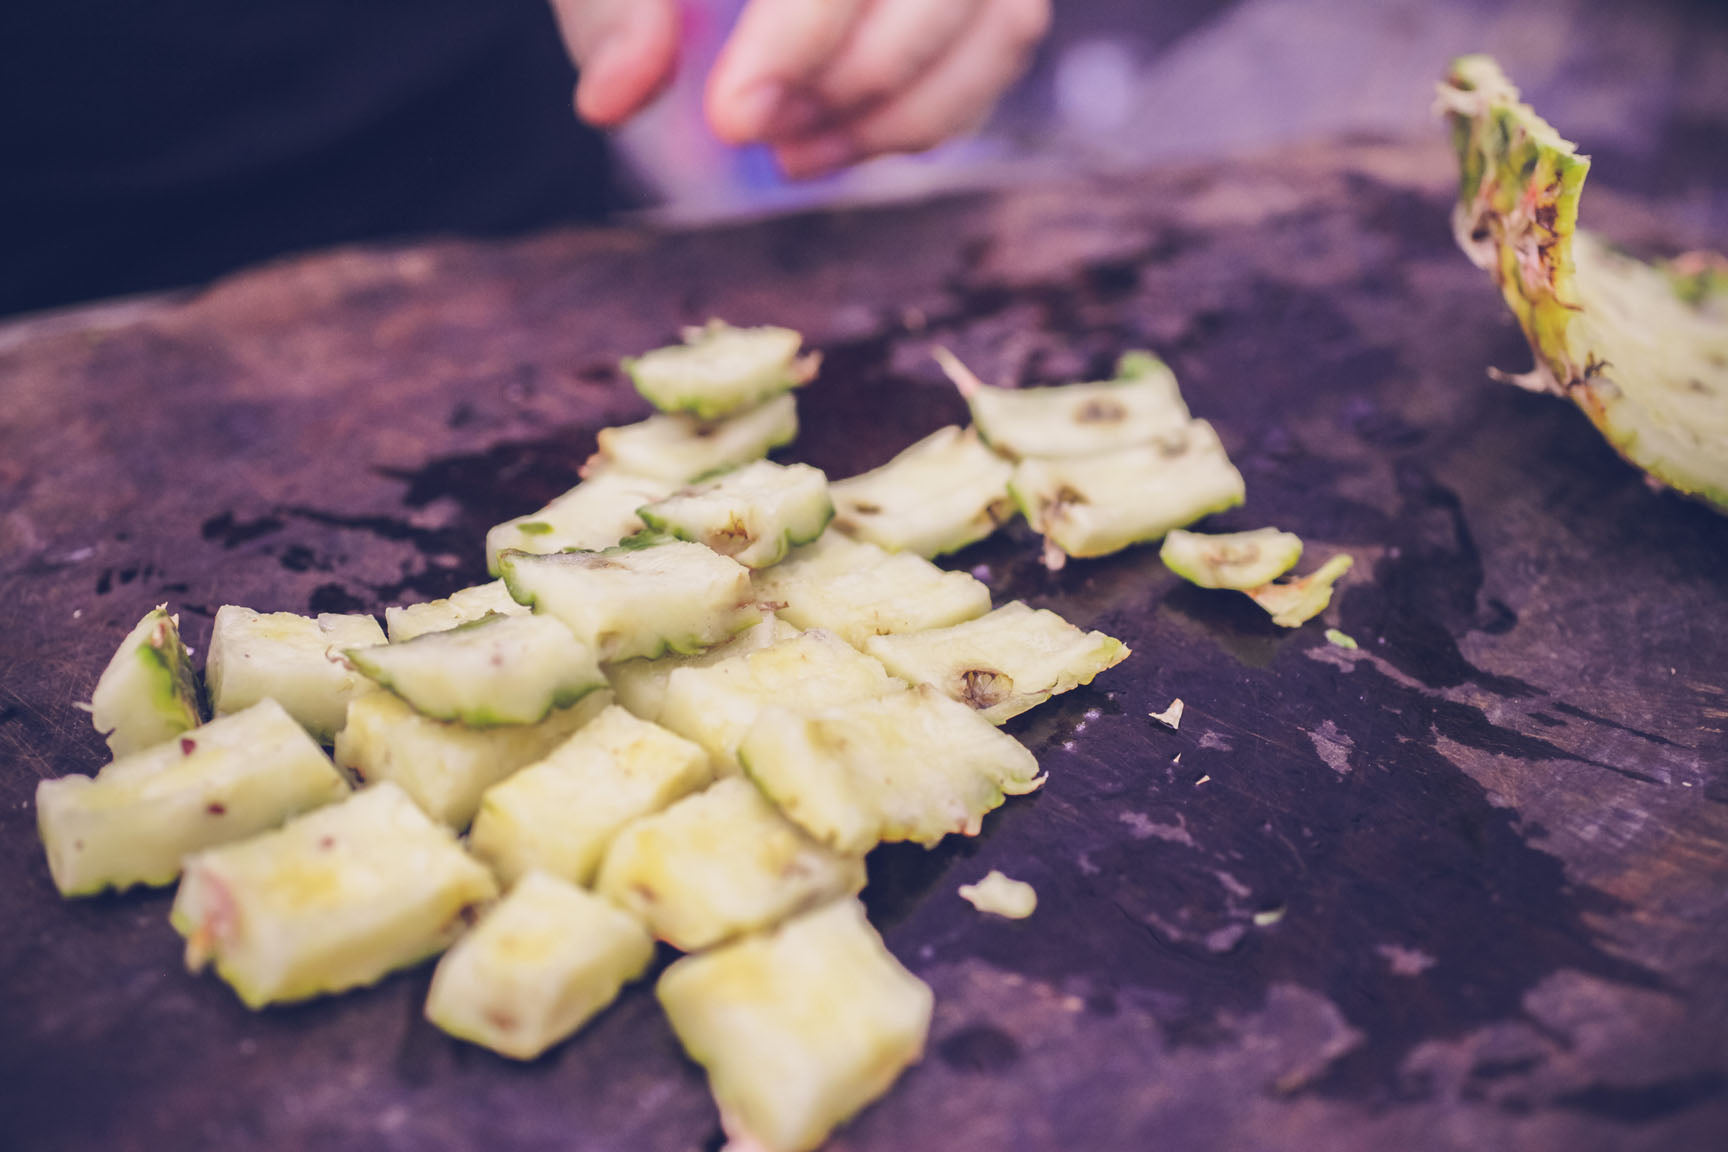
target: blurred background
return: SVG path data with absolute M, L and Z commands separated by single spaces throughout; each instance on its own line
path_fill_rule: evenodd
M 701 121 L 701 81 L 742 0 L 689 0 L 681 79 L 655 108 L 608 142 L 575 123 L 569 99 L 573 77 L 544 0 L 60 0 L 0 9 L 0 316 L 189 285 L 274 256 L 342 243 L 448 234 L 493 236 L 636 213 L 700 221 L 847 201 L 903 197 L 1051 172 L 1203 159 L 1322 137 L 1439 138 L 1430 113 L 1433 85 L 1450 56 L 1476 50 L 1496 54 L 1531 101 L 1597 160 L 1591 180 L 1652 199 L 1728 245 L 1728 2 L 1685 0 L 1056 0 L 1054 26 L 1032 69 L 979 134 L 924 156 L 886 159 L 810 185 L 783 181 L 763 151 L 720 147 Z

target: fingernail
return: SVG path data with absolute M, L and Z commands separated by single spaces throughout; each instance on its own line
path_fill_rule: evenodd
M 576 93 L 576 108 L 581 118 L 604 127 L 612 118 L 612 105 L 616 103 L 612 91 L 622 56 L 611 43 L 604 43 L 594 49 L 580 69 Z
M 761 140 L 767 136 L 770 124 L 784 103 L 786 93 L 783 85 L 775 80 L 758 84 L 744 90 L 733 101 L 733 130 L 740 142 Z

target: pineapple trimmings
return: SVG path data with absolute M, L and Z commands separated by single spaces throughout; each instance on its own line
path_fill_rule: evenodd
M 1035 911 L 1037 903 L 1036 891 L 1031 884 L 1010 878 L 998 870 L 992 870 L 978 883 L 959 886 L 958 895 L 981 912 L 1009 919 L 1025 919 Z

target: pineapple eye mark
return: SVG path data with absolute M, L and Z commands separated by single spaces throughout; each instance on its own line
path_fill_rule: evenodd
M 961 701 L 974 709 L 983 710 L 992 707 L 1008 698 L 1012 691 L 1013 679 L 1005 673 L 992 669 L 978 668 L 962 671 L 959 675 Z
M 1261 547 L 1256 543 L 1243 543 L 1234 542 L 1217 546 L 1211 559 L 1214 565 L 1221 566 L 1252 563 L 1258 560 L 1261 554 Z
M 1161 437 L 1154 440 L 1153 445 L 1163 458 L 1172 459 L 1185 455 L 1191 446 L 1187 432 L 1183 431 L 1175 434 L 1168 438 Z
M 730 516 L 726 525 L 709 534 L 705 542 L 712 550 L 722 555 L 732 556 L 746 548 L 755 540 L 753 534 L 740 518 L 735 514 Z
M 594 552 L 578 551 L 572 551 L 560 554 L 564 562 L 580 567 L 592 570 L 601 570 L 622 568 L 625 566 Z
M 182 737 L 179 743 L 180 749 L 183 755 L 191 755 L 196 749 L 197 745 L 195 740 L 189 737 Z
M 860 501 L 852 503 L 852 511 L 861 515 L 877 515 L 882 512 L 882 508 L 878 504 Z
M 1128 415 L 1127 408 L 1118 401 L 1102 398 L 1094 398 L 1082 406 L 1075 414 L 1076 423 L 1085 424 L 1099 424 L 1122 422 Z
M 206 813 L 212 816 L 223 816 L 227 811 L 225 805 L 219 802 L 212 802 L 206 805 Z
M 502 1031 L 507 1032 L 514 1031 L 518 1026 L 518 1020 L 509 1013 L 497 1008 L 488 1008 L 485 1014 L 487 1021 Z

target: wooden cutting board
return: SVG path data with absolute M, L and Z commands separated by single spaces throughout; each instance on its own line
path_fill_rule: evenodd
M 1728 1109 L 1728 519 L 1644 485 L 1568 406 L 1491 382 L 1485 367 L 1525 368 L 1528 354 L 1489 283 L 1452 248 L 1446 222 L 1449 163 L 1436 148 L 1353 145 L 694 231 L 639 228 L 311 256 L 242 274 L 196 295 L 0 330 L 0 1133 L 17 1149 L 715 1149 L 721 1139 L 699 1070 L 682 1059 L 646 985 L 635 988 L 577 1039 L 525 1068 L 448 1039 L 421 1020 L 425 967 L 346 997 L 252 1014 L 216 979 L 185 974 L 162 892 L 63 902 L 54 895 L 32 824 L 37 780 L 99 767 L 103 748 L 77 707 L 125 630 L 153 604 L 170 602 L 201 649 L 215 607 L 372 611 L 483 580 L 482 533 L 570 486 L 599 429 L 645 412 L 614 364 L 710 316 L 800 327 L 827 356 L 792 456 L 844 476 L 965 415 L 928 353 L 947 344 L 987 379 L 1050 383 L 1103 373 L 1121 350 L 1151 346 L 1170 360 L 1196 413 L 1213 421 L 1248 480 L 1249 502 L 1217 526 L 1277 525 L 1358 561 L 1328 618 L 1360 646 L 1332 646 L 1319 623 L 1284 632 L 1241 597 L 1182 586 L 1147 548 L 1046 573 L 1023 526 L 956 557 L 993 588 L 1124 638 L 1136 654 L 1116 671 L 1014 723 L 1051 775 L 1044 792 L 1009 802 L 974 840 L 876 852 L 866 899 L 891 948 L 937 991 L 928 1057 L 832 1143 L 853 1149 L 1721 1148 Z M 977 916 L 954 892 L 994 866 L 1037 885 L 1039 912 L 1018 924 Z M 1600 221 L 1632 239 L 1663 239 L 1637 204 Z M 1147 718 L 1179 696 L 1188 706 L 1178 732 Z

